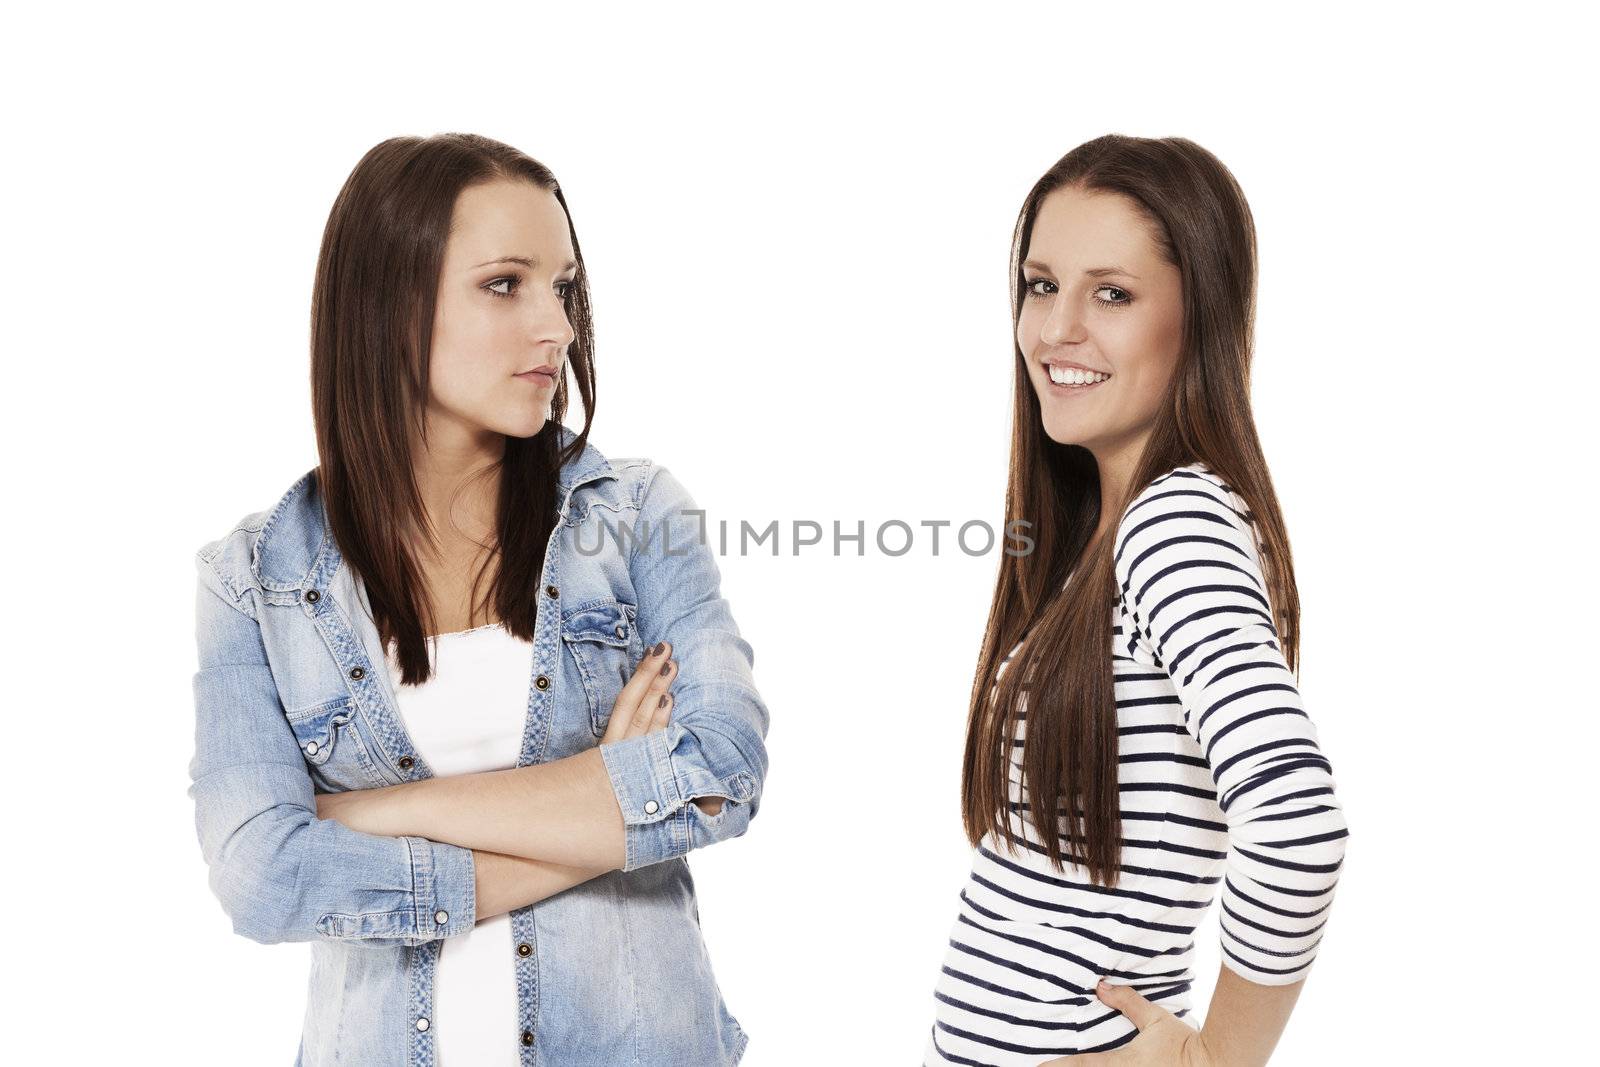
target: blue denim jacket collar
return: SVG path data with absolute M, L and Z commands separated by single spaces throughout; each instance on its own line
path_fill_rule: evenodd
M 300 477 L 285 493 L 268 515 L 255 546 L 251 563 L 253 575 L 264 589 L 288 593 L 315 587 L 317 576 L 329 573 L 337 566 L 338 556 L 315 467 Z M 603 478 L 616 478 L 618 473 L 594 445 L 586 442 L 581 453 L 562 466 L 557 479 L 563 493 L 560 512 L 564 514 L 571 495 L 578 487 Z M 576 434 L 564 425 L 556 424 L 561 448 L 567 447 Z

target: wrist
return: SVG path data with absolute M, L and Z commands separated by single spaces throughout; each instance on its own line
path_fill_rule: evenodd
M 1187 1067 L 1242 1067 L 1226 1059 L 1218 1036 L 1214 1033 L 1208 1034 L 1203 1025 L 1187 1039 L 1183 1052 L 1183 1064 Z

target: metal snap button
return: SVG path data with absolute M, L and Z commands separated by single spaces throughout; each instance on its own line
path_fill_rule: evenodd
M 408 770 L 412 768 L 414 764 L 413 757 L 407 755 L 399 758 L 398 765 L 402 770 Z
M 305 746 L 305 751 L 310 755 L 316 755 L 319 750 L 319 744 L 315 741 L 310 741 Z
M 350 678 L 356 680 L 361 680 L 365 675 L 365 669 L 359 666 L 357 666 L 350 669 L 348 673 Z
M 654 800 L 649 800 L 643 805 L 643 809 L 646 814 L 655 814 L 659 809 L 659 804 Z
M 443 925 L 447 923 L 449 918 L 448 913 L 442 909 L 435 912 L 434 919 L 435 917 L 436 924 Z
M 315 589 L 310 589 L 305 594 L 305 600 L 310 603 L 317 603 L 320 599 L 320 593 Z
M 530 1031 L 524 1030 L 521 1035 L 521 1041 L 524 1046 L 531 1046 L 534 1042 L 534 1036 Z
M 530 956 L 532 952 L 532 948 L 530 944 L 526 942 L 522 942 L 517 945 L 516 951 L 519 956 L 525 958 Z
M 427 1031 L 430 1025 L 427 1017 L 421 1017 L 417 1019 L 415 1026 L 418 1031 Z
M 619 638 L 625 638 L 627 630 L 625 625 L 620 624 L 615 627 L 615 635 Z
M 550 679 L 546 676 L 542 674 L 537 676 L 535 682 L 536 688 L 542 691 L 548 689 L 551 684 Z
M 559 595 L 559 588 L 555 585 L 547 585 L 545 589 L 546 595 L 551 598 L 557 598 Z

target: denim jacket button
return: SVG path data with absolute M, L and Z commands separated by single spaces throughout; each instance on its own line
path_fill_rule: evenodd
M 403 770 L 410 770 L 414 764 L 414 760 L 411 756 L 407 755 L 399 758 L 397 762 L 399 767 Z
M 354 680 L 361 680 L 365 675 L 365 669 L 359 666 L 357 666 L 350 669 L 348 673 L 350 678 Z
M 524 1030 L 521 1035 L 521 1041 L 524 1046 L 531 1046 L 534 1042 L 534 1036 L 531 1031 Z
M 550 679 L 546 676 L 540 673 L 535 680 L 536 688 L 542 691 L 549 689 L 551 684 Z
M 317 603 L 320 599 L 320 593 L 315 589 L 310 589 L 305 594 L 305 600 L 310 603 Z
M 447 911 L 443 909 L 436 911 L 434 917 L 437 924 L 442 925 L 447 923 L 449 917 Z
M 559 597 L 559 588 L 555 585 L 546 585 L 545 591 L 547 596 L 553 599 Z
M 654 800 L 649 800 L 643 805 L 643 809 L 646 814 L 655 814 L 659 809 L 659 804 Z
M 615 627 L 615 634 L 618 638 L 622 638 L 626 637 L 626 626 L 621 624 L 620 624 Z
M 319 750 L 319 744 L 315 741 L 308 741 L 305 746 L 305 751 L 310 755 L 316 755 Z
M 519 957 L 526 958 L 530 956 L 532 952 L 532 948 L 530 944 L 526 942 L 522 942 L 517 945 L 516 951 Z
M 419 1031 L 427 1031 L 430 1025 L 427 1017 L 419 1017 L 416 1022 L 416 1029 Z

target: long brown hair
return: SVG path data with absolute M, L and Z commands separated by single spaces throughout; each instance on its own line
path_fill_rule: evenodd
M 429 393 L 429 359 L 440 271 L 457 196 L 467 187 L 502 178 L 528 181 L 553 193 L 566 213 L 578 268 L 564 300 L 574 335 L 567 361 L 584 407 L 584 427 L 562 451 L 557 431 L 570 397 L 565 377 L 556 385 L 549 420 L 532 438 L 507 438 L 500 462 L 495 544 L 495 573 L 486 598 L 511 633 L 531 641 L 544 552 L 556 520 L 559 467 L 584 449 L 595 402 L 592 326 L 586 268 L 562 190 L 549 168 L 508 145 L 474 134 L 446 133 L 427 137 L 395 137 L 375 145 L 357 163 L 334 202 L 323 235 L 314 284 L 311 325 L 311 384 L 319 463 L 317 477 L 333 535 L 345 559 L 364 582 L 376 626 L 385 643 L 395 641 L 404 684 L 419 684 L 431 676 L 425 636 L 434 627 L 410 540 L 428 527 L 412 461 L 412 441 L 426 441 L 424 414 Z
M 962 780 L 963 823 L 973 845 L 993 831 L 1012 849 L 1018 844 L 1008 813 L 1007 773 L 1019 720 L 1019 696 L 1027 694 L 1022 776 L 1040 845 L 1059 871 L 1065 855 L 1102 885 L 1116 885 L 1121 853 L 1117 721 L 1111 648 L 1117 591 L 1114 565 L 1115 531 L 1090 545 L 1100 520 L 1100 475 L 1094 456 L 1082 446 L 1058 444 L 1047 437 L 1023 352 L 1014 340 L 1014 399 L 1006 516 L 1032 523 L 1033 552 L 1002 557 L 970 701 Z M 1068 186 L 1123 195 L 1142 212 L 1166 257 L 1180 272 L 1183 310 L 1182 348 L 1160 415 L 1117 510 L 1120 516 L 1143 488 L 1174 468 L 1201 461 L 1242 496 L 1256 524 L 1282 648 L 1291 669 L 1297 669 L 1298 602 L 1288 539 L 1252 418 L 1249 395 L 1255 301 L 1256 249 L 1252 215 L 1236 179 L 1214 155 L 1185 138 L 1146 139 L 1110 134 L 1084 143 L 1057 161 L 1030 189 L 1018 218 L 1010 257 L 1014 339 L 1025 289 L 1022 268 L 1039 205 L 1053 191 Z M 996 669 L 1025 632 L 1028 642 L 995 683 Z

